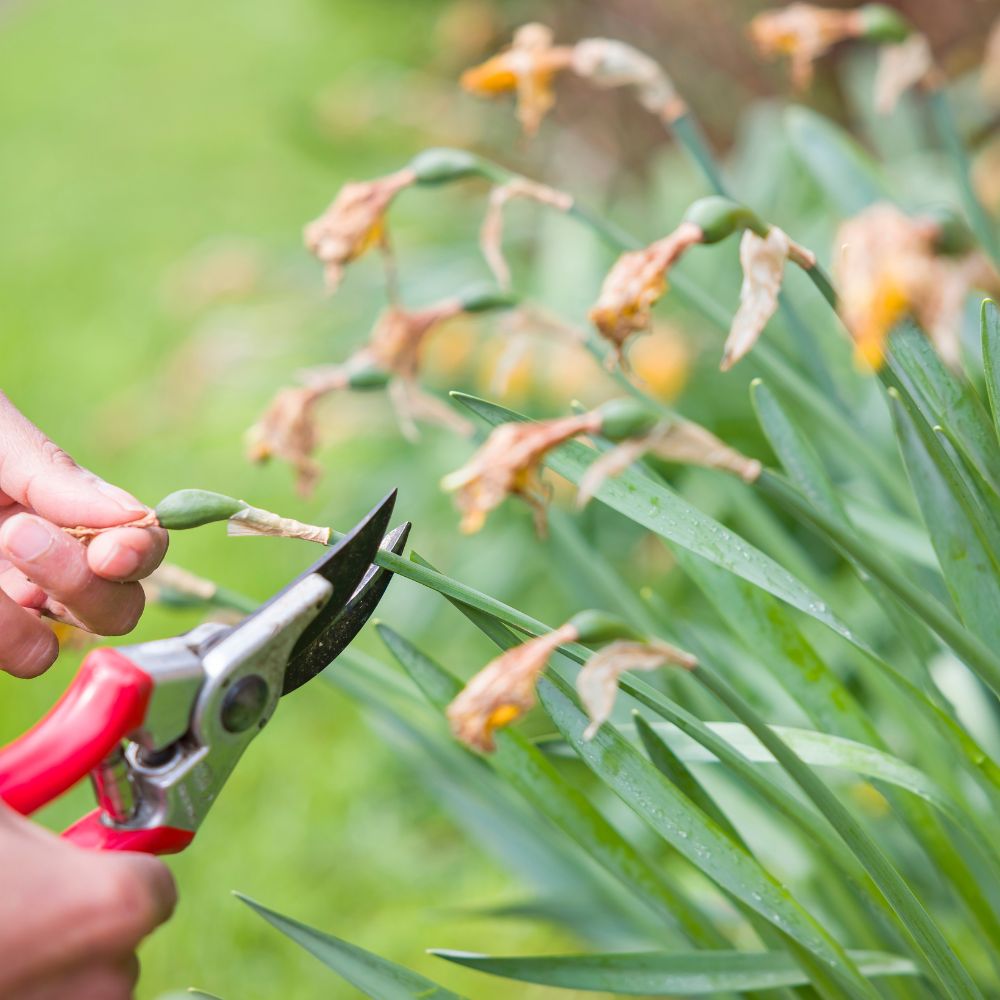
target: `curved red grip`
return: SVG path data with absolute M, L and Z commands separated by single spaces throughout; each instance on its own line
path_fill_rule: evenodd
M 112 751 L 124 737 L 142 725 L 153 688 L 151 677 L 123 655 L 111 649 L 101 648 L 88 654 L 75 678 L 60 699 L 39 723 L 17 740 L 0 750 L 0 798 L 19 813 L 28 814 L 57 797 L 82 779 Z
M 129 830 L 109 827 L 101 820 L 101 810 L 95 810 L 65 830 L 61 836 L 81 847 L 102 850 L 129 851 L 160 855 L 176 853 L 184 849 L 193 839 L 195 832 L 172 827 L 161 827 Z

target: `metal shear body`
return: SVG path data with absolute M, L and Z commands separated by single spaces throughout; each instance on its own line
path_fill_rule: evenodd
M 271 718 L 280 698 L 313 678 L 351 642 L 380 600 L 392 575 L 372 563 L 379 546 L 401 552 L 410 527 L 408 523 L 385 535 L 395 498 L 393 492 L 309 569 L 235 627 L 208 622 L 179 637 L 90 652 L 63 697 L 36 726 L 0 751 L 0 799 L 22 814 L 30 814 L 90 774 L 99 806 L 65 831 L 63 836 L 86 847 L 165 854 L 186 848 L 249 744 Z

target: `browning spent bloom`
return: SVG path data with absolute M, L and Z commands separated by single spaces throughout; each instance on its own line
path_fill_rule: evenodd
M 997 274 L 982 254 L 974 250 L 954 257 L 937 253 L 936 244 L 941 232 L 940 224 L 930 219 L 910 218 L 893 205 L 880 202 L 841 225 L 838 234 L 837 275 L 840 313 L 853 340 L 857 359 L 874 370 L 883 363 L 886 342 L 893 327 L 906 316 L 910 316 L 927 332 L 943 360 L 953 367 L 959 365 L 961 312 L 965 296 L 972 287 L 996 287 Z
M 880 51 L 874 84 L 874 99 L 877 112 L 883 115 L 893 112 L 903 93 L 919 83 L 932 80 L 936 71 L 930 46 L 926 36 L 916 32 L 900 43 L 883 46 Z
M 569 194 L 522 177 L 517 177 L 491 189 L 487 210 L 480 232 L 480 249 L 501 290 L 510 289 L 510 271 L 503 253 L 503 211 L 508 202 L 516 198 L 526 198 L 566 213 L 572 206 L 574 200 Z
M 667 272 L 690 246 L 702 242 L 704 233 L 700 227 L 690 222 L 682 222 L 672 233 L 641 250 L 627 252 L 621 255 L 604 280 L 598 299 L 589 312 L 589 317 L 600 333 L 614 348 L 617 360 L 622 361 L 624 345 L 632 335 L 649 328 L 652 307 L 667 290 Z
M 786 261 L 792 260 L 807 269 L 816 265 L 815 255 L 793 242 L 779 227 L 771 226 L 764 238 L 749 229 L 744 230 L 740 246 L 740 260 L 743 273 L 739 309 L 735 315 L 724 348 L 720 368 L 726 372 L 750 351 L 756 342 L 765 326 L 776 310 Z
M 462 515 L 461 530 L 467 533 L 477 532 L 484 524 L 488 513 L 500 505 L 508 496 L 518 495 L 532 507 L 539 534 L 545 531 L 545 491 L 541 481 L 539 467 L 547 452 L 577 435 L 595 433 L 600 430 L 600 419 L 594 412 L 532 423 L 506 423 L 495 428 L 485 442 L 465 465 L 442 480 L 442 488 L 456 493 L 456 505 Z
M 250 462 L 263 463 L 275 457 L 291 465 L 295 472 L 297 490 L 304 497 L 311 492 L 320 475 L 320 468 L 313 458 L 318 442 L 315 406 L 326 390 L 313 386 L 298 386 L 281 389 L 257 422 L 248 430 L 246 438 L 246 452 Z
M 447 708 L 447 716 L 456 738 L 467 745 L 484 752 L 492 752 L 495 748 L 493 733 L 497 729 L 511 724 L 532 708 L 536 701 L 535 688 L 549 658 L 561 644 L 575 641 L 578 633 L 573 625 L 567 624 L 560 628 L 527 641 L 506 651 L 477 673 Z
M 544 116 L 554 104 L 553 79 L 558 71 L 569 66 L 572 59 L 572 48 L 553 45 L 553 35 L 549 27 L 536 23 L 528 23 L 518 29 L 509 48 L 483 63 L 463 72 L 460 83 L 466 91 L 481 96 L 492 97 L 502 93 L 515 92 L 517 99 L 517 117 L 527 135 L 536 133 Z
M 698 662 L 694 656 L 663 641 L 653 640 L 642 642 L 618 639 L 592 654 L 578 675 L 576 683 L 577 691 L 591 721 L 583 735 L 585 740 L 591 740 L 611 715 L 618 691 L 620 675 L 628 671 L 651 671 L 667 665 L 675 665 L 689 670 L 695 668 Z
M 684 419 L 669 419 L 660 422 L 644 433 L 628 437 L 593 461 L 579 482 L 577 502 L 580 507 L 585 506 L 596 494 L 607 479 L 616 477 L 647 454 L 666 461 L 697 465 L 727 472 L 738 476 L 747 483 L 755 482 L 762 470 L 761 463 L 744 455 L 726 444 L 701 425 Z
M 573 46 L 555 46 L 550 28 L 537 23 L 529 23 L 518 29 L 509 48 L 462 74 L 461 85 L 470 93 L 491 98 L 502 93 L 515 93 L 517 98 L 517 116 L 526 134 L 534 135 L 544 117 L 554 104 L 553 81 L 558 72 L 567 69 L 602 89 L 631 86 L 643 107 L 668 122 L 673 121 L 687 109 L 661 66 L 645 54 L 624 42 L 603 38 L 584 39 Z
M 416 182 L 418 175 L 411 169 L 407 168 L 378 179 L 345 184 L 325 212 L 305 228 L 305 242 L 307 247 L 323 264 L 328 287 L 335 291 L 341 280 L 345 266 L 377 244 L 385 245 L 385 213 L 394 197 L 402 190 Z
M 814 62 L 836 44 L 844 40 L 861 37 L 864 31 L 864 23 L 858 11 L 827 9 L 806 3 L 792 3 L 786 7 L 762 12 L 752 19 L 749 30 L 752 39 L 761 54 L 768 58 L 787 55 L 791 61 L 791 74 L 794 85 L 801 90 L 808 87 L 814 76 Z

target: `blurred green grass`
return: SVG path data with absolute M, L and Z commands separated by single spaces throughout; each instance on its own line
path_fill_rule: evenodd
M 5 238 L 0 245 L 0 292 L 6 317 L 0 339 L 0 384 L 16 403 L 77 459 L 150 502 L 178 487 L 196 485 L 224 490 L 299 515 L 345 527 L 392 485 L 401 485 L 400 516 L 447 507 L 436 495 L 436 479 L 465 453 L 461 445 L 435 437 L 418 473 L 385 425 L 347 424 L 323 457 L 332 472 L 309 504 L 294 499 L 286 468 L 249 469 L 241 455 L 241 433 L 298 362 L 329 359 L 333 321 L 320 299 L 318 269 L 299 246 L 299 231 L 345 179 L 392 169 L 422 144 L 412 129 L 386 123 L 316 152 L 299 135 L 315 93 L 347 73 L 362 78 L 369 65 L 418 65 L 429 56 L 428 18 L 440 5 L 429 2 L 180 2 L 138 9 L 119 0 L 39 0 L 0 9 L 0 122 L 5 140 L 0 169 Z M 182 892 L 175 919 L 144 947 L 140 998 L 193 984 L 232 1000 L 251 997 L 351 995 L 318 963 L 276 935 L 227 894 L 236 888 L 282 911 L 389 956 L 478 997 L 507 995 L 503 984 L 442 966 L 422 953 L 428 944 L 528 953 L 556 943 L 550 931 L 531 925 L 469 920 L 457 907 L 516 897 L 511 880 L 462 836 L 347 699 L 320 681 L 285 704 L 265 736 L 252 747 L 191 850 L 171 862 Z M 218 238 L 249 240 L 278 284 L 251 300 L 199 315 L 171 305 L 168 279 L 179 261 Z M 171 560 L 260 598 L 314 556 L 304 548 L 268 541 L 230 542 L 211 529 L 175 538 Z M 7 739 L 35 720 L 70 679 L 80 654 L 67 652 L 45 678 L 27 684 L 0 677 L 0 733 Z M 363 335 L 378 307 L 373 264 L 335 311 L 355 339 Z M 383 607 L 418 634 L 432 628 L 430 597 L 395 587 Z M 159 638 L 195 623 L 188 616 L 153 608 L 133 639 Z M 81 789 L 42 818 L 56 828 L 88 806 L 89 789 Z M 502 553 L 484 540 L 455 571 L 497 582 L 498 572 L 483 573 L 480 555 Z M 176 356 L 183 342 L 203 343 L 216 368 L 203 373 L 204 351 Z M 486 648 L 462 637 L 463 654 L 482 657 Z M 418 518 L 417 545 L 429 532 Z

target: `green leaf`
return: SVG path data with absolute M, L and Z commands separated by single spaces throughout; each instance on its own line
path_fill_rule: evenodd
M 269 909 L 245 896 L 236 893 L 237 898 L 247 904 L 270 924 L 313 955 L 357 989 L 376 1000 L 465 1000 L 461 996 L 408 969 L 340 939 L 317 930 Z
M 981 308 L 981 331 L 982 353 L 986 384 L 996 438 L 1000 440 L 1000 310 L 992 299 L 984 299 Z
M 836 633 L 866 649 L 864 644 L 829 608 L 814 592 L 766 555 L 736 534 L 688 503 L 667 487 L 632 468 L 617 477 L 607 480 L 596 493 L 596 498 L 646 528 L 756 585 L 821 622 Z M 546 465 L 576 485 L 597 454 L 593 450 L 573 440 L 547 454 Z M 461 393 L 452 396 L 493 426 L 510 421 L 526 421 L 524 416 L 493 403 Z
M 785 128 L 791 147 L 841 214 L 849 216 L 860 212 L 870 205 L 890 197 L 875 164 L 848 134 L 824 117 L 803 107 L 791 107 L 785 113 Z
M 539 698 L 557 728 L 595 774 L 650 826 L 703 873 L 826 963 L 852 997 L 877 997 L 839 944 L 757 861 L 738 845 L 714 822 L 681 793 L 613 727 L 605 724 L 590 742 L 582 738 L 589 720 L 575 702 L 568 684 L 561 677 L 542 680 L 538 687 Z
M 553 956 L 497 957 L 442 949 L 431 949 L 430 953 L 453 963 L 508 979 L 565 989 L 608 992 L 616 995 L 689 996 L 728 991 L 742 992 L 808 984 L 808 980 L 792 956 L 781 952 L 749 952 L 725 951 L 677 953 L 651 952 Z M 847 953 L 866 977 L 919 974 L 917 968 L 907 959 L 886 953 L 857 951 Z
M 640 900 L 669 925 L 680 925 L 691 941 L 706 946 L 724 945 L 725 941 L 711 922 L 692 904 L 612 826 L 581 792 L 569 784 L 543 755 L 515 730 L 505 729 L 495 733 L 497 750 L 488 757 L 488 763 L 535 808 L 569 836 L 608 872 L 631 890 Z M 460 682 L 388 626 L 379 624 L 376 629 L 388 648 L 432 704 L 442 710 L 462 690 Z

